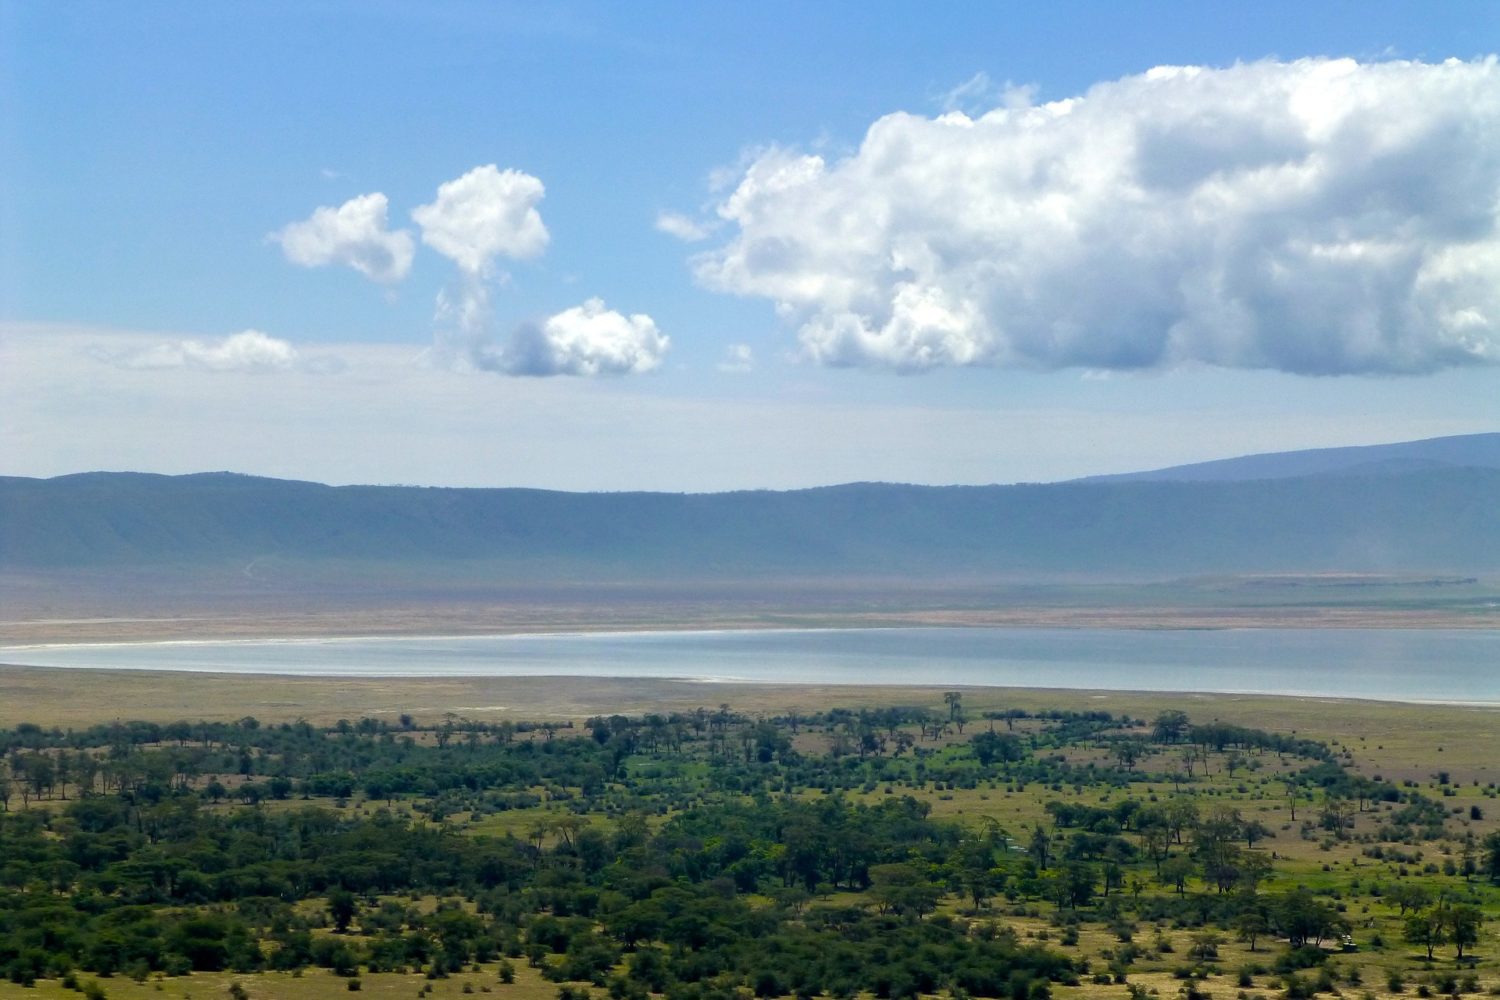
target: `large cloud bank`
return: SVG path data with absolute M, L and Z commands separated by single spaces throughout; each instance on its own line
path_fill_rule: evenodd
M 771 299 L 796 326 L 804 354 L 822 364 L 916 371 L 949 364 L 1139 369 L 1196 363 L 1312 374 L 1425 372 L 1500 358 L 1500 64 L 1491 59 L 1429 64 L 1316 59 L 1248 64 L 1225 69 L 1164 68 L 1096 86 L 1077 98 L 1036 106 L 999 108 L 981 116 L 892 114 L 873 123 L 857 152 L 833 161 L 775 147 L 755 157 L 717 211 L 737 232 L 727 245 L 695 258 L 696 276 L 708 288 Z

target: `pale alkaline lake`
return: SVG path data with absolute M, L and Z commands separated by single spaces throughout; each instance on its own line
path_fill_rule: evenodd
M 0 647 L 0 663 L 56 667 L 355 677 L 556 676 L 637 677 L 786 684 L 961 685 L 1312 695 L 1390 700 L 1500 704 L 1500 630 L 1301 629 L 1147 630 L 997 628 L 895 628 L 867 629 L 597 633 L 530 635 L 218 641 Z

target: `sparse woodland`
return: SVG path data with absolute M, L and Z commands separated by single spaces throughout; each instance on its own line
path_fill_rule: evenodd
M 0 968 L 8 991 L 76 991 L 90 996 L 293 995 L 292 982 L 391 996 L 480 990 L 522 997 L 706 1000 L 753 997 L 1184 997 L 1428 996 L 1500 991 L 1490 923 L 1500 905 L 1500 808 L 1494 784 L 1387 778 L 1354 769 L 1346 749 L 1316 738 L 1195 720 L 1178 710 L 1139 720 L 1101 712 L 967 711 L 959 691 L 936 705 L 745 716 L 727 705 L 668 715 L 594 717 L 579 724 L 478 723 L 456 716 L 312 724 L 128 723 L 65 732 L 31 724 L 0 732 Z

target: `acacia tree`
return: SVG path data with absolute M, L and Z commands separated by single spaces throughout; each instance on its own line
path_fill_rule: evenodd
M 982 840 L 967 840 L 959 844 L 948 860 L 955 882 L 972 900 L 975 910 L 980 909 L 986 900 L 998 890 L 1004 875 L 993 867 L 993 840 L 987 837 Z
M 1492 882 L 1500 882 L 1500 830 L 1489 834 L 1482 840 L 1482 846 L 1484 850 L 1483 871 Z
M 1166 743 L 1176 743 L 1188 727 L 1189 719 L 1185 712 L 1177 710 L 1168 710 L 1159 714 L 1153 724 L 1153 737 L 1157 742 Z
M 999 734 L 991 732 L 981 732 L 971 739 L 970 748 L 981 765 L 987 767 L 996 762 L 1008 763 L 1022 759 L 1024 753 L 1020 740 L 1012 734 Z
M 1448 940 L 1456 946 L 1456 959 L 1463 959 L 1465 948 L 1477 943 L 1484 914 L 1474 905 L 1463 904 L 1445 908 L 1440 915 Z
M 1181 855 L 1174 855 L 1159 866 L 1160 879 L 1163 884 L 1173 886 L 1179 895 L 1184 895 L 1187 881 L 1193 873 L 1195 866 L 1189 858 Z
M 74 780 L 80 795 L 93 795 L 95 781 L 100 769 L 100 762 L 94 755 L 85 750 L 80 750 L 73 756 L 72 769 L 75 776 Z
M 1069 861 L 1063 865 L 1057 874 L 1057 901 L 1061 905 L 1073 908 L 1086 905 L 1092 900 L 1097 884 L 1097 876 L 1092 866 L 1080 861 Z
M 1319 817 L 1322 828 L 1332 832 L 1339 841 L 1345 839 L 1350 817 L 1350 805 L 1348 800 L 1330 791 L 1326 793 Z
M 21 758 L 17 761 L 23 765 L 19 775 L 33 798 L 42 798 L 45 793 L 49 795 L 53 788 L 55 771 L 52 757 L 46 753 L 34 753 Z
M 1036 861 L 1039 869 L 1046 870 L 1051 845 L 1049 833 L 1039 824 L 1035 829 L 1028 845 L 1028 852 Z
M 1112 754 L 1124 770 L 1133 770 L 1142 753 L 1142 748 L 1139 741 L 1127 738 L 1114 741 L 1111 746 Z
M 1258 891 L 1260 884 L 1270 877 L 1273 867 L 1271 860 L 1263 851 L 1245 850 L 1239 855 L 1238 868 L 1239 873 L 1238 884 L 1241 890 L 1252 896 Z
M 910 919 L 916 919 L 935 908 L 942 890 L 927 879 L 915 864 L 899 862 L 871 866 L 869 870 L 871 885 L 870 893 L 881 913 L 894 912 Z
M 1296 822 L 1296 807 L 1301 789 L 1300 781 L 1294 776 L 1289 775 L 1282 779 L 1285 786 L 1290 810 L 1290 817 L 1292 821 Z
M 1445 923 L 1438 909 L 1420 912 L 1415 912 L 1406 918 L 1404 926 L 1404 939 L 1409 943 L 1424 946 L 1428 960 L 1432 961 L 1434 949 L 1446 940 Z
M 1202 753 L 1197 747 L 1187 746 L 1181 750 L 1180 755 L 1183 765 L 1183 769 L 1187 779 L 1191 780 L 1194 773 L 1194 766 L 1202 757 Z M 1205 772 L 1207 770 L 1205 762 Z
M 1294 949 L 1309 944 L 1320 945 L 1324 938 L 1346 930 L 1348 924 L 1340 918 L 1334 909 L 1315 897 L 1306 887 L 1299 887 L 1279 897 L 1274 908 L 1275 921 Z
M 341 887 L 336 887 L 330 890 L 327 897 L 330 917 L 334 924 L 336 932 L 345 934 L 358 912 L 358 902 L 353 893 Z
M 1234 923 L 1237 939 L 1247 943 L 1252 953 L 1257 951 L 1257 939 L 1268 932 L 1269 926 L 1265 914 L 1257 910 L 1248 910 L 1239 914 Z
M 1241 851 L 1237 843 L 1241 835 L 1242 820 L 1237 810 L 1224 806 L 1216 806 L 1203 822 L 1199 823 L 1194 832 L 1194 852 L 1202 866 L 1205 881 L 1212 882 L 1221 894 L 1229 891 L 1240 878 L 1239 866 Z
M 1167 802 L 1161 813 L 1174 842 L 1180 845 L 1184 843 L 1184 833 L 1191 830 L 1198 822 L 1198 805 L 1189 798 L 1177 798 Z
M 1155 864 L 1157 876 L 1160 876 L 1162 863 L 1168 855 L 1171 840 L 1169 830 L 1164 823 L 1154 821 L 1141 826 L 1138 831 L 1142 851 Z
M 1409 911 L 1419 910 L 1431 903 L 1431 895 L 1427 889 L 1419 884 L 1405 883 L 1398 883 L 1386 889 L 1385 898 L 1387 902 L 1397 905 L 1399 909 L 1399 916 L 1404 918 Z

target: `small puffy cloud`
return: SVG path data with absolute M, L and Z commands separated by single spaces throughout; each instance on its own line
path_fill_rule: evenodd
M 246 330 L 215 341 L 188 339 L 171 341 L 124 353 L 93 352 L 97 358 L 124 368 L 148 370 L 173 369 L 192 369 L 214 372 L 260 373 L 294 370 L 325 373 L 343 367 L 334 357 L 306 358 L 288 342 L 255 330 Z
M 538 178 L 513 169 L 501 171 L 494 164 L 478 167 L 440 186 L 435 202 L 415 208 L 411 215 L 421 229 L 422 242 L 455 262 L 466 275 L 486 276 L 496 256 L 518 259 L 534 257 L 544 252 L 550 238 L 536 206 L 544 196 L 544 186 Z
M 474 360 L 481 366 L 517 375 L 620 375 L 644 373 L 658 368 L 669 346 L 669 338 L 662 334 L 647 314 L 626 315 L 607 309 L 601 299 L 593 298 L 578 306 L 559 312 L 539 324 L 528 324 L 518 328 L 502 352 L 482 354 Z
M 399 283 L 409 273 L 414 253 L 414 241 L 409 231 L 387 229 L 387 197 L 377 192 L 356 197 L 335 208 L 319 207 L 308 219 L 290 224 L 269 237 L 280 244 L 287 259 L 306 268 L 338 264 L 350 266 L 372 280 L 387 284 Z
M 719 371 L 729 373 L 746 373 L 754 370 L 754 361 L 752 348 L 745 344 L 731 344 L 726 348 L 722 359 L 717 366 Z
M 1077 97 L 1029 107 L 1024 94 L 975 118 L 956 110 L 934 117 L 894 113 L 873 123 L 856 153 L 833 160 L 779 148 L 758 151 L 716 209 L 735 232 L 729 242 L 694 259 L 695 276 L 709 289 L 768 298 L 797 329 L 803 354 L 817 363 L 917 371 L 952 364 L 1126 370 L 1199 364 L 1308 374 L 1413 373 L 1500 360 L 1500 64 L 1494 57 L 1472 62 L 1267 61 L 1225 68 L 1166 67 L 1096 86 Z M 957 105 L 992 88 L 978 77 L 952 95 Z
M 677 213 L 664 211 L 658 214 L 655 224 L 656 230 L 686 242 L 694 242 L 701 241 L 709 237 L 716 227 L 712 224 L 696 220 L 689 216 Z

